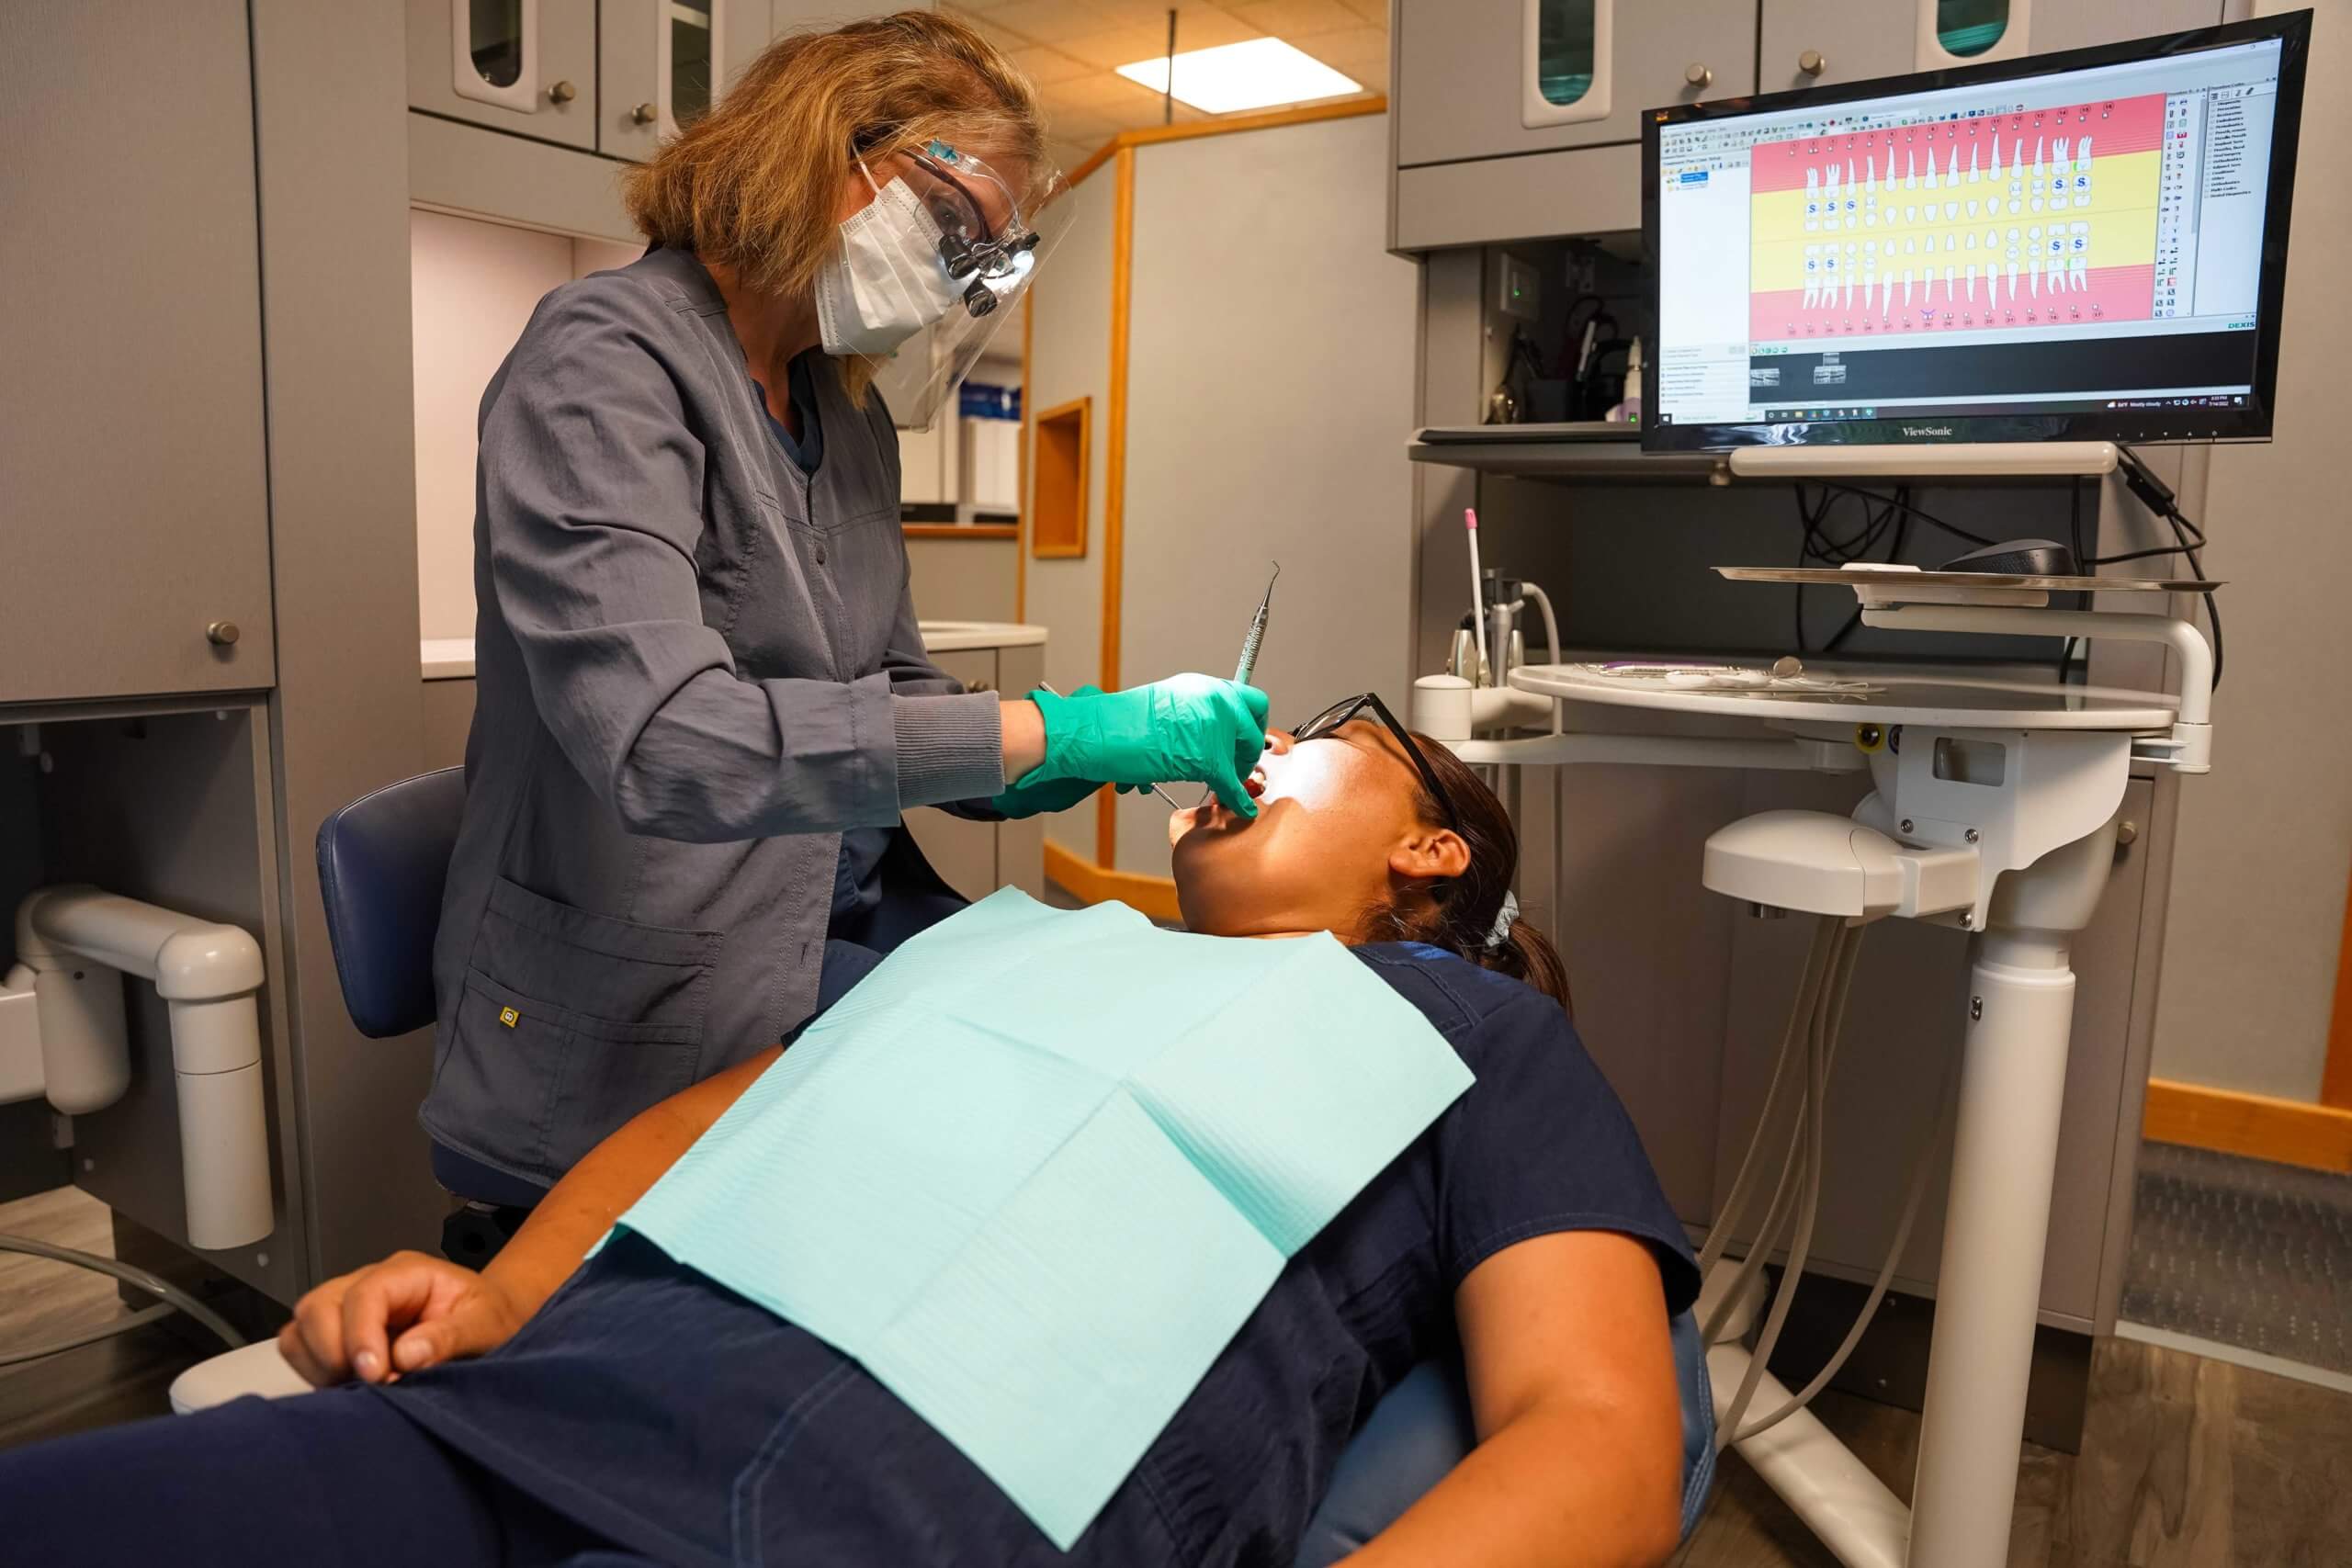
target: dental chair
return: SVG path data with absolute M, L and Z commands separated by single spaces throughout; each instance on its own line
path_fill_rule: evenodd
M 402 1034 L 433 1022 L 432 953 L 446 872 L 463 804 L 463 770 L 452 768 L 414 777 L 371 793 L 339 810 L 322 824 L 317 845 L 331 944 L 348 1011 L 362 1032 L 375 1039 Z M 1385 1396 L 1344 1452 L 1302 1542 L 1295 1568 L 1327 1568 L 1376 1535 L 1459 1462 L 1476 1441 L 1459 1359 L 1441 1358 L 1419 1366 Z M 169 1390 L 174 1412 L 186 1414 L 243 1396 L 285 1397 L 311 1391 L 268 1339 L 204 1361 L 184 1372 Z M 1684 1438 L 1683 1530 L 1695 1524 L 1713 1475 L 1713 1405 L 1698 1325 L 1687 1311 L 1672 1325 Z M 951 912 L 962 902 L 937 876 L 902 829 L 885 856 L 885 886 L 895 890 L 857 935 L 886 950 Z M 435 1176 L 478 1206 L 503 1201 L 500 1194 L 464 1192 L 465 1167 L 436 1156 Z

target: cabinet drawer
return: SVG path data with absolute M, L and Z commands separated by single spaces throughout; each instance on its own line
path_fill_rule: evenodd
M 1572 234 L 1591 234 L 1638 230 L 1641 225 L 1641 156 L 1637 143 L 1558 152 L 1527 158 L 1479 161 L 1402 169 L 1396 174 L 1394 245 L 1398 252 L 1410 252 Z
M 1755 3 L 1747 0 L 1402 0 L 1397 13 L 1396 84 L 1399 164 L 1404 167 L 1638 140 L 1643 109 L 1750 91 L 1754 79 Z M 1695 66 L 1705 76 L 1704 86 L 1685 78 Z
M 582 150 L 594 150 L 596 143 L 597 96 L 596 0 L 407 0 L 408 96 L 411 107 Z

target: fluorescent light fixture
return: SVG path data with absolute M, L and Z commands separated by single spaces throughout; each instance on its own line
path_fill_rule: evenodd
M 1175 54 L 1172 97 L 1210 114 L 1224 114 L 1362 92 L 1361 85 L 1279 39 L 1270 37 Z M 1117 73 L 1158 93 L 1169 92 L 1170 58 L 1162 56 L 1117 67 Z

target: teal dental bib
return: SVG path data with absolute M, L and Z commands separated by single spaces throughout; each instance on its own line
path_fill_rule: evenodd
M 1249 942 L 1163 931 L 1122 905 L 1055 911 L 1008 888 L 911 940 L 807 1031 L 620 1221 L 683 1264 L 810 1331 L 854 1359 L 979 1466 L 1064 1551 L 1083 1532 L 1296 1252 L 1473 1081 L 1468 1070 L 1425 1018 L 1329 936 Z

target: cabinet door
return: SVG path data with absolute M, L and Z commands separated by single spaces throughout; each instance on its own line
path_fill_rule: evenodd
M 1408 166 L 1638 140 L 1642 110 L 1747 91 L 1754 79 L 1755 0 L 1401 0 L 1398 9 L 1396 106 L 1400 164 Z
M 582 150 L 594 150 L 596 143 L 596 0 L 407 0 L 409 103 L 414 108 Z
M 709 107 L 731 56 L 730 33 L 745 21 L 731 0 L 600 0 L 597 149 L 609 155 L 640 161 Z M 766 14 L 763 5 L 752 18 L 764 29 Z
M 2221 0 L 2136 0 L 2130 6 L 2116 6 L 2109 0 L 2033 0 L 2027 48 L 2037 54 L 2129 40 L 2219 24 L 2225 19 Z
M 1905 74 L 1914 72 L 1917 26 L 1917 0 L 1762 0 L 1757 68 L 1758 92 L 1770 94 L 1823 85 Z
M 264 687 L 274 682 L 264 436 L 250 46 L 244 0 L 187 0 L 163 7 L 130 0 L 81 0 L 81 4 L 0 6 L 0 90 L 20 116 L 17 150 L 0 163 L 0 333 L 9 372 L 0 384 L 0 703 Z M 226 647 L 207 637 L 212 623 L 233 623 L 239 638 Z

